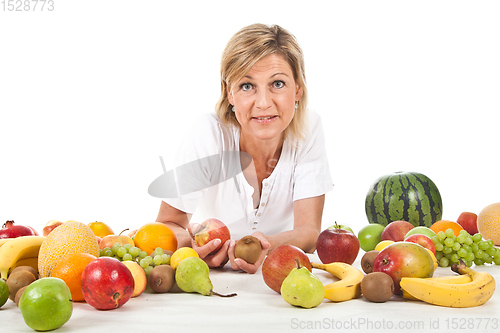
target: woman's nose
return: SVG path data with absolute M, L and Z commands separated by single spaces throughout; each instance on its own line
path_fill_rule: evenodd
M 272 106 L 272 102 L 271 93 L 266 89 L 259 89 L 256 94 L 256 99 L 255 103 L 256 107 L 263 110 L 267 109 Z

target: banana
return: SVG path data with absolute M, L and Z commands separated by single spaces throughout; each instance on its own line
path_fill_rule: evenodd
M 472 281 L 459 284 L 445 283 L 445 282 L 419 278 L 407 278 L 405 277 L 401 279 L 401 288 L 413 297 L 425 302 L 436 305 L 461 308 L 478 306 L 483 304 L 491 298 L 495 289 L 495 281 L 492 275 L 486 272 L 478 272 L 471 269 L 462 263 L 459 265 L 453 264 L 452 270 L 463 275 L 467 275 L 471 277 Z
M 8 241 L 12 239 L 13 238 L 2 238 L 4 239 L 0 239 L 0 247 L 6 243 Z
M 38 257 L 32 257 L 28 258 L 25 258 L 18 261 L 12 266 L 12 270 L 13 269 L 20 266 L 30 266 L 38 272 Z
M 11 239 L 3 244 L 0 248 L 0 278 L 7 279 L 9 273 L 16 264 L 19 261 L 26 258 L 31 258 L 38 257 L 39 250 L 42 243 L 45 238 L 44 236 L 23 236 Z
M 472 279 L 469 275 L 465 274 L 466 275 L 460 275 L 446 276 L 440 277 L 424 278 L 425 280 L 453 284 L 462 284 L 467 283 L 472 281 Z M 402 289 L 401 288 L 403 298 L 411 300 L 418 300 L 418 299 L 410 295 L 406 290 Z
M 340 302 L 350 300 L 361 296 L 361 281 L 365 275 L 360 270 L 348 264 L 339 262 L 333 262 L 335 263 L 323 264 L 312 263 L 312 267 L 315 268 L 324 270 L 341 280 L 325 285 L 325 298 L 335 302 Z

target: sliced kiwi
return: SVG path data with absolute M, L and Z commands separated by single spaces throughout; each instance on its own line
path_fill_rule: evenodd
M 363 270 L 366 274 L 373 272 L 373 264 L 375 259 L 379 252 L 380 251 L 373 250 L 369 251 L 364 254 L 361 260 L 361 266 Z
M 160 265 L 154 267 L 149 276 L 149 284 L 152 290 L 158 293 L 165 293 L 171 290 L 175 282 L 175 270 L 169 265 Z
M 390 299 L 394 292 L 394 283 L 392 278 L 388 274 L 381 272 L 373 272 L 364 276 L 361 282 L 361 291 L 364 297 L 368 300 L 372 302 L 384 302 Z
M 259 239 L 253 236 L 245 236 L 238 241 L 235 246 L 235 257 L 240 258 L 244 260 L 248 263 L 253 264 L 260 258 L 262 251 L 262 247 Z
M 30 272 L 26 270 L 19 270 L 19 271 L 11 273 L 6 281 L 9 289 L 9 299 L 15 302 L 15 296 L 18 290 L 28 285 L 36 280 L 36 277 Z

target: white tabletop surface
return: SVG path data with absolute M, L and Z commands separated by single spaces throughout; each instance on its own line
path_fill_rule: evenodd
M 119 309 L 104 311 L 97 310 L 85 303 L 75 303 L 72 318 L 56 332 L 305 332 L 309 331 L 342 332 L 400 332 L 404 330 L 415 332 L 446 332 L 467 330 L 481 332 L 500 331 L 500 294 L 498 290 L 489 301 L 480 307 L 459 309 L 436 306 L 417 301 L 409 301 L 396 296 L 384 303 L 370 303 L 364 297 L 336 304 L 325 299 L 317 308 L 305 309 L 291 306 L 265 284 L 260 270 L 254 275 L 232 271 L 228 264 L 223 269 L 211 269 L 210 275 L 215 291 L 222 293 L 237 293 L 237 297 L 225 298 L 178 292 L 162 294 L 156 294 L 148 291 L 137 297 L 131 299 Z M 0 332 L 33 332 L 24 322 L 20 311 L 10 299 L 0 310 Z M 488 271 L 500 282 L 500 266 L 484 265 L 472 269 Z M 324 283 L 336 280 L 329 273 L 314 269 L 313 271 Z M 441 276 L 455 274 L 448 268 L 438 268 L 433 276 Z M 353 266 L 360 268 L 360 257 L 365 252 L 361 251 Z M 320 262 L 315 254 L 309 254 L 311 261 Z

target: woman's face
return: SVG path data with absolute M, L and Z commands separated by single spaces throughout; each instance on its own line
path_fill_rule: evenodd
M 281 137 L 281 135 L 290 123 L 295 113 L 295 103 L 302 97 L 302 88 L 297 85 L 294 79 L 292 69 L 282 56 L 275 54 L 271 54 L 258 61 L 241 81 L 235 83 L 228 95 L 229 102 L 234 106 L 236 118 L 241 126 L 242 139 L 250 137 L 260 140 L 270 140 Z

